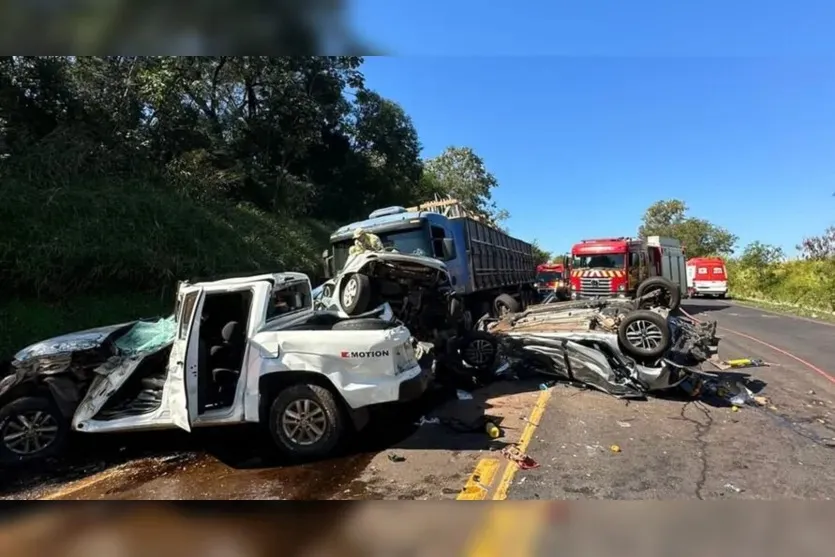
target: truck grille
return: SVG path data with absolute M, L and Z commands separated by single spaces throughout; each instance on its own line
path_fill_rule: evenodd
M 611 282 L 611 278 L 583 277 L 580 281 L 580 295 L 593 297 L 596 296 L 612 296 Z

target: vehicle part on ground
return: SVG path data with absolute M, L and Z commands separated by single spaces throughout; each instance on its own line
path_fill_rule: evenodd
M 666 317 L 654 311 L 648 310 L 639 310 L 628 313 L 620 319 L 620 323 L 618 327 L 618 338 L 625 353 L 631 357 L 643 360 L 651 360 L 660 358 L 670 347 L 671 339 L 671 333 Z
M 14 466 L 49 457 L 58 455 L 66 444 L 69 432 L 68 422 L 51 399 L 47 396 L 28 396 L 10 401 L 0 409 L 0 466 Z
M 604 300 L 588 300 L 541 305 L 499 320 L 484 321 L 484 327 L 499 339 L 501 353 L 521 371 L 528 370 L 600 390 L 619 397 L 642 398 L 649 393 L 675 388 L 687 380 L 704 374 L 696 367 L 714 356 L 717 350 L 716 323 L 701 323 L 683 316 L 674 316 L 663 308 L 637 310 L 635 302 L 627 300 L 608 299 Z M 654 335 L 647 334 L 649 324 L 654 328 Z
M 497 296 L 494 302 L 494 307 L 495 315 L 500 317 L 512 313 L 517 313 L 522 309 L 521 304 L 509 294 L 502 294 Z
M 342 411 L 333 394 L 326 388 L 312 384 L 295 384 L 280 391 L 270 407 L 268 424 L 270 433 L 280 452 L 288 458 L 303 460 L 321 458 L 330 454 L 340 444 L 346 429 L 346 423 Z
M 671 311 L 675 311 L 680 307 L 682 294 L 678 285 L 662 277 L 651 277 L 640 284 L 636 292 L 637 300 L 644 300 L 639 303 L 639 307 L 646 308 L 656 306 L 663 307 Z

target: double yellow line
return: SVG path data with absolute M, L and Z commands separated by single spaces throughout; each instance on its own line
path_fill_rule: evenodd
M 473 534 L 464 554 L 475 557 L 485 557 L 500 556 L 527 557 L 535 554 L 539 535 L 547 525 L 549 503 L 541 502 L 514 502 L 490 506 L 483 523 Z M 507 498 L 508 490 L 519 467 L 515 462 L 506 462 L 498 484 L 494 490 L 493 483 L 501 466 L 501 460 L 488 458 L 480 460 L 457 500 L 486 500 L 501 501 Z M 551 390 L 547 389 L 541 392 L 524 428 L 518 444 L 519 451 L 525 453 L 531 441 L 551 395 Z
M 515 462 L 506 462 L 498 484 L 493 490 L 493 483 L 500 468 L 502 461 L 494 458 L 486 458 L 479 461 L 474 471 L 468 479 L 462 491 L 458 496 L 456 500 L 505 500 L 510 486 L 515 475 L 519 468 Z M 518 443 L 519 450 L 524 453 L 533 437 L 534 433 L 545 410 L 547 403 L 551 396 L 551 389 L 541 391 L 533 408 Z

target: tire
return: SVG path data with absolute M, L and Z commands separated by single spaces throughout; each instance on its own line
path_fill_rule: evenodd
M 720 294 L 718 294 L 717 297 L 719 299 L 726 299 L 726 294 L 724 293 Z
M 462 361 L 475 370 L 480 374 L 492 371 L 495 365 L 498 355 L 498 342 L 494 335 L 480 331 L 474 331 L 465 335 L 459 344 L 458 351 Z
M 395 327 L 396 325 L 391 322 L 375 318 L 356 318 L 336 322 L 331 328 L 331 330 L 383 330 Z
M 66 420 L 52 400 L 41 396 L 30 396 L 13 400 L 0 409 L 0 466 L 15 466 L 56 456 L 62 452 L 68 440 L 70 429 L 70 422 Z M 48 436 L 51 440 L 40 450 L 35 450 L 26 454 L 22 454 L 26 447 L 7 443 L 7 436 L 19 433 L 19 427 L 24 425 L 16 419 L 21 416 L 32 424 L 34 419 L 43 420 L 43 427 L 55 428 L 49 433 L 55 433 Z M 45 437 L 40 437 L 42 443 Z
M 654 291 L 664 290 L 660 297 L 662 305 L 671 311 L 678 309 L 681 303 L 681 292 L 678 286 L 670 281 L 662 277 L 651 277 L 639 285 L 635 296 L 639 298 Z
M 331 455 L 341 442 L 346 426 L 344 414 L 331 392 L 323 387 L 311 384 L 296 384 L 287 387 L 280 391 L 270 406 L 268 428 L 274 443 L 281 454 L 293 460 L 321 459 Z M 313 423 L 323 429 L 320 437 L 308 444 L 302 444 L 295 438 L 291 422 L 284 422 L 291 417 L 284 412 L 297 412 L 303 409 L 306 400 L 314 405 L 307 405 L 312 413 Z
M 496 316 L 499 317 L 507 313 L 516 313 L 521 310 L 521 306 L 519 302 L 509 294 L 501 294 L 496 297 L 493 304 L 493 308 Z
M 622 351 L 630 357 L 643 360 L 660 358 L 669 348 L 671 341 L 671 332 L 666 318 L 658 313 L 648 310 L 638 310 L 625 314 L 618 328 L 618 338 Z
M 368 310 L 371 300 L 371 285 L 369 277 L 363 274 L 358 273 L 354 273 L 345 278 L 342 282 L 340 290 L 340 304 L 343 310 L 349 315 L 358 315 L 364 313 Z

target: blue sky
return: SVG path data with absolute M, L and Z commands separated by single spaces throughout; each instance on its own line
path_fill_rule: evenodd
M 725 226 L 740 237 L 739 246 L 755 240 L 776 244 L 791 252 L 802 236 L 818 233 L 835 220 L 835 38 L 829 30 L 835 22 L 835 4 L 767 1 L 735 8 L 702 1 L 700 11 L 658 2 L 584 2 L 582 8 L 565 8 L 558 2 L 531 2 L 366 0 L 354 2 L 351 18 L 373 44 L 398 57 L 367 58 L 363 69 L 369 87 L 400 103 L 413 119 L 424 146 L 424 157 L 436 156 L 448 145 L 470 146 L 482 156 L 501 184 L 493 197 L 512 214 L 508 225 L 514 235 L 529 240 L 536 237 L 547 250 L 564 251 L 580 238 L 634 234 L 645 207 L 659 199 L 678 197 L 691 206 L 691 214 Z

